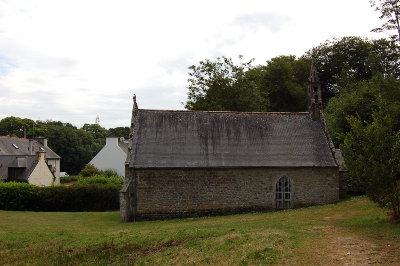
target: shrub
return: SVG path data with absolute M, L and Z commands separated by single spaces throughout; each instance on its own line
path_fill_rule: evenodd
M 5 210 L 30 210 L 33 202 L 37 201 L 38 192 L 38 188 L 32 185 L 26 183 L 10 182 L 6 182 L 4 183 L 0 183 L 0 209 Z
M 119 195 L 120 185 L 102 185 L 79 185 L 68 187 L 61 186 L 55 187 L 44 187 L 39 189 L 39 199 L 36 208 L 41 211 L 96 211 L 117 210 L 119 207 Z
M 121 177 L 117 176 L 112 176 L 108 177 L 104 175 L 98 174 L 100 175 L 97 175 L 89 177 L 79 177 L 77 182 L 73 185 L 79 185 L 98 184 L 111 184 L 120 185 L 120 187 L 123 183 L 123 179 Z
M 99 174 L 100 174 L 100 172 L 94 165 L 90 164 L 86 164 L 84 168 L 80 171 L 79 175 L 82 176 L 86 177 L 93 176 Z
M 66 176 L 61 178 L 60 179 L 60 183 L 67 183 L 74 182 L 78 180 L 78 176 Z
M 100 171 L 102 175 L 104 175 L 109 178 L 112 177 L 119 177 L 118 173 L 115 171 L 111 169 L 107 169 L 103 171 Z
M 63 186 L 51 187 L 38 187 L 25 183 L 8 182 L 10 183 L 0 183 L 0 209 L 8 210 L 55 211 L 96 211 L 117 210 L 119 207 L 119 191 L 122 185 L 110 184 L 99 184 L 79 185 L 67 187 Z

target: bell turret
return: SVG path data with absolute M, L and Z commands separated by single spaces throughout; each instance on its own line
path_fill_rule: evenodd
M 318 73 L 318 72 L 316 68 L 314 60 L 313 59 L 311 66 L 309 79 L 308 96 L 308 110 L 313 120 L 320 120 L 321 116 L 322 109 L 322 105 L 321 84 L 319 80 Z

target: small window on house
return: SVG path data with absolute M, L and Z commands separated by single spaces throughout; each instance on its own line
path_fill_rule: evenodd
M 13 142 L 12 146 L 16 149 L 19 149 L 19 147 L 15 144 Z
M 41 147 L 39 147 L 40 151 L 45 151 L 45 149 Z

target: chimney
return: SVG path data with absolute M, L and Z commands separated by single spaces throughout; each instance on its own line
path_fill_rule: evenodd
M 111 146 L 118 146 L 118 138 L 114 137 L 106 137 L 106 146 L 110 145 Z
M 44 146 L 47 147 L 47 139 L 43 137 L 38 137 L 34 138 L 34 139 Z
M 33 150 L 33 140 L 31 139 L 29 139 L 29 144 L 28 149 L 29 155 L 34 155 Z
M 37 151 L 36 154 L 36 158 L 38 161 L 45 160 L 46 152 L 44 151 Z
M 311 66 L 309 79 L 308 96 L 308 110 L 313 120 L 320 120 L 322 109 L 322 105 L 321 84 L 319 80 L 318 73 L 318 72 L 316 68 L 314 60 L 313 59 Z

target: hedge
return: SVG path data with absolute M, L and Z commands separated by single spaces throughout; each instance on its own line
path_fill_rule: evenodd
M 113 184 L 122 186 L 123 182 L 124 182 L 122 177 L 116 176 L 112 176 L 108 177 L 104 175 L 98 174 L 100 175 L 96 175 L 88 177 L 79 176 L 76 183 L 73 185 L 81 185 L 100 184 Z
M 24 210 L 37 211 L 100 211 L 115 210 L 119 209 L 119 195 L 120 185 L 110 184 L 101 184 L 79 185 L 67 187 L 63 186 L 51 187 L 38 187 L 24 183 L 17 183 L 12 182 L 8 183 L 0 183 L 0 209 L 5 210 L 16 210 L 20 211 Z
M 37 199 L 38 190 L 35 186 L 25 183 L 7 182 L 9 183 L 0 183 L 0 209 L 5 210 L 29 210 L 32 203 L 36 201 Z

